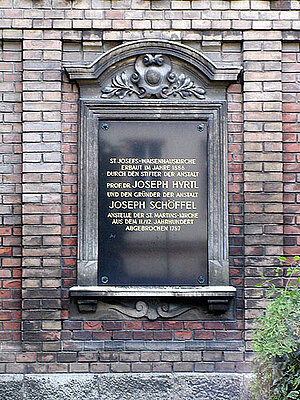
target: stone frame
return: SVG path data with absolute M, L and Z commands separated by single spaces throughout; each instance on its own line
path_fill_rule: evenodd
M 119 46 L 101 56 L 90 65 L 70 65 L 65 67 L 70 77 L 78 82 L 80 90 L 79 177 L 78 228 L 78 275 L 77 286 L 70 289 L 71 296 L 80 299 L 82 311 L 96 309 L 98 298 L 117 297 L 188 297 L 205 297 L 211 305 L 210 309 L 226 310 L 229 301 L 235 294 L 235 288 L 229 286 L 228 239 L 227 184 L 227 131 L 226 116 L 227 110 L 226 87 L 231 81 L 235 81 L 241 69 L 239 66 L 217 66 L 202 54 L 188 47 L 169 41 L 142 40 Z M 126 287 L 98 286 L 98 138 L 99 120 L 121 120 L 123 119 L 132 120 L 183 120 L 194 120 L 207 124 L 208 142 L 208 273 L 209 285 L 205 287 L 192 287 L 185 290 L 174 287 L 162 287 L 158 288 L 140 287 L 136 288 Z M 144 54 L 161 54 L 174 58 L 177 68 L 183 63 L 185 70 L 196 79 L 199 75 L 198 85 L 205 86 L 207 94 L 205 100 L 185 98 L 172 100 L 163 98 L 135 99 L 116 99 L 98 98 L 105 85 L 127 61 Z M 133 68 L 131 60 L 127 66 Z M 223 303 L 226 307 L 219 306 Z

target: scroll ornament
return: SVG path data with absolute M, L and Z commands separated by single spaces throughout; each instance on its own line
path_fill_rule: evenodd
M 155 55 L 149 54 L 138 56 L 134 66 L 135 71 L 129 78 L 126 72 L 114 76 L 111 81 L 111 85 L 103 88 L 101 98 L 108 98 L 117 97 L 121 99 L 134 94 L 141 98 L 166 98 L 179 96 L 183 99 L 193 96 L 199 99 L 204 99 L 206 91 L 202 88 L 198 86 L 188 77 L 184 73 L 178 74 L 172 71 L 172 66 L 170 58 L 166 55 L 158 54 Z
M 159 318 L 166 318 L 164 319 L 173 318 L 179 316 L 193 309 L 193 306 L 187 307 L 184 306 L 171 310 L 168 303 L 161 303 L 158 301 L 143 301 L 139 300 L 141 301 L 137 301 L 134 308 L 127 307 L 120 304 L 118 305 L 109 305 L 109 309 L 116 311 L 128 317 L 139 319 L 145 317 L 152 321 L 153 321 Z

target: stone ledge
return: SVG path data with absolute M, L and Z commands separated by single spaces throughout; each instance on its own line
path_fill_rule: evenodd
M 157 286 L 137 286 L 133 287 L 117 286 L 76 286 L 70 289 L 70 297 L 76 302 L 79 313 L 95 313 L 98 309 L 99 319 L 114 319 L 121 315 L 134 318 L 141 318 L 145 317 L 150 320 L 154 320 L 158 318 L 171 318 L 185 315 L 188 320 L 193 319 L 201 319 L 204 315 L 199 314 L 200 308 L 200 304 L 205 305 L 205 309 L 210 313 L 222 314 L 229 310 L 233 299 L 236 293 L 236 288 L 229 286 L 205 286 L 201 287 Z M 193 313 L 189 317 L 189 311 L 195 311 L 196 307 L 198 310 L 198 314 Z M 102 310 L 99 315 L 100 308 Z
M 163 374 L 122 373 L 118 374 L 103 374 L 99 375 L 93 374 L 10 374 L 0 375 L 0 400 L 129 400 L 133 399 L 138 400 L 250 400 L 250 374 L 224 373 L 189 373 Z
M 125 297 L 129 296 L 136 297 L 214 297 L 234 297 L 236 292 L 236 288 L 231 286 L 220 286 L 190 287 L 169 286 L 155 287 L 136 286 L 132 287 L 128 286 L 75 286 L 70 289 L 70 295 L 73 297 Z

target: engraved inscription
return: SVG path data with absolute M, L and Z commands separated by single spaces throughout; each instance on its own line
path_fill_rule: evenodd
M 109 130 L 100 130 L 100 190 L 99 219 L 100 278 L 101 284 L 141 284 L 188 284 L 203 285 L 207 284 L 207 183 L 206 133 L 197 129 L 198 124 L 186 121 L 179 124 L 172 122 L 155 122 L 137 121 L 115 122 L 109 123 Z M 200 274 L 204 278 L 199 281 Z M 188 268 L 182 269 L 182 264 Z
M 116 178 L 115 182 L 107 181 L 106 186 L 106 194 L 109 199 L 108 209 L 114 211 L 107 214 L 113 224 L 125 225 L 125 231 L 180 231 L 183 226 L 194 224 L 198 216 L 196 199 L 198 198 L 200 186 L 198 181 L 199 171 L 195 171 L 196 159 L 192 158 L 173 159 L 169 158 L 122 158 L 110 157 L 109 162 L 115 170 L 107 170 L 107 176 Z M 129 179 L 128 183 L 117 181 L 118 178 Z M 126 212 L 132 209 L 139 212 Z M 120 209 L 124 212 L 116 212 Z M 188 213 L 184 211 L 195 211 Z M 188 181 L 187 177 L 192 177 Z

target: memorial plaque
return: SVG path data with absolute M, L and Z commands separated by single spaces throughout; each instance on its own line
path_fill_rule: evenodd
M 197 121 L 101 121 L 99 129 L 99 284 L 114 285 L 207 285 L 207 132 L 205 124 Z

